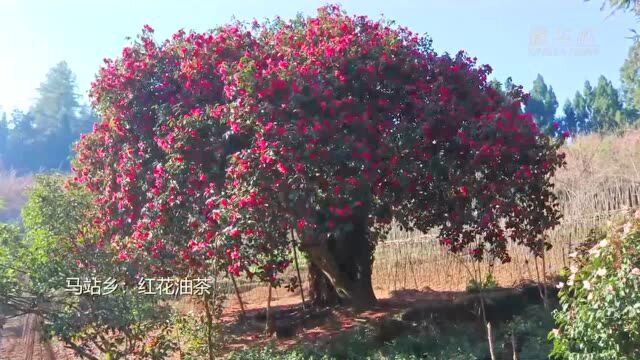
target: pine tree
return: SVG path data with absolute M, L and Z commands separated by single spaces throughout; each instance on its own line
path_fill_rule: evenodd
M 537 77 L 534 81 L 529 100 L 525 108 L 526 111 L 532 113 L 539 127 L 548 134 L 553 134 L 555 131 L 553 124 L 555 120 L 555 114 L 558 107 L 558 102 L 552 87 L 547 85 L 543 78 L 539 73 Z
M 7 147 L 8 138 L 9 134 L 8 122 L 7 118 L 6 113 L 3 112 L 0 121 L 0 166 L 5 166 L 5 159 Z
M 573 105 L 570 100 L 567 99 L 563 106 L 563 111 L 564 115 L 563 120 L 563 127 L 567 130 L 572 134 L 576 134 L 578 131 L 578 119 Z
M 38 97 L 31 111 L 34 116 L 34 123 L 37 134 L 37 145 L 41 152 L 39 166 L 46 168 L 68 169 L 69 165 L 69 159 L 71 152 L 71 144 L 78 135 L 73 132 L 74 127 L 78 127 L 80 107 L 77 100 L 75 77 L 65 61 L 59 63 L 51 69 L 38 89 Z
M 593 90 L 592 111 L 591 118 L 593 125 L 593 130 L 601 132 L 606 132 L 615 130 L 625 126 L 627 122 L 623 110 L 618 91 L 614 87 L 611 81 L 601 75 L 598 80 L 597 86 Z

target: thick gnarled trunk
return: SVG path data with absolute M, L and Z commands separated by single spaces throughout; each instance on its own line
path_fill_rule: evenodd
M 337 294 L 335 288 L 327 276 L 323 273 L 321 269 L 312 262 L 310 262 L 308 269 L 309 290 L 309 294 L 312 306 L 319 308 L 328 307 L 338 305 L 341 303 L 340 299 Z
M 373 248 L 370 243 L 369 235 L 365 214 L 351 218 L 349 231 L 345 231 L 339 238 L 332 236 L 318 240 L 304 247 L 312 263 L 310 267 L 311 295 L 312 302 L 316 302 L 320 305 L 330 305 L 335 298 L 329 292 L 334 291 L 337 296 L 339 302 L 358 308 L 367 308 L 372 306 L 377 302 L 373 289 L 371 281 L 373 257 Z M 317 270 L 321 271 L 320 275 Z

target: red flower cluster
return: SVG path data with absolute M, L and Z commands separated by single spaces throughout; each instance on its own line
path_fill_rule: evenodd
M 319 239 L 323 233 L 339 231 L 354 213 L 367 212 L 372 225 L 387 226 L 394 218 L 423 232 L 439 226 L 445 245 L 458 252 L 482 237 L 490 253 L 508 261 L 505 240 L 510 239 L 536 248 L 542 231 L 557 224 L 558 216 L 549 178 L 564 161 L 556 143 L 540 133 L 530 115 L 520 112 L 525 97 L 515 91 L 508 98 L 486 83 L 491 67 L 478 65 L 462 51 L 455 56 L 435 54 L 428 42 L 407 30 L 358 16 L 348 16 L 335 6 L 322 7 L 317 16 L 247 31 L 240 25 L 226 26 L 204 34 L 178 32 L 169 40 L 159 44 L 152 39 L 149 27 L 134 45 L 124 50 L 121 59 L 106 61 L 90 93 L 104 121 L 79 142 L 75 165 L 76 179 L 95 192 L 104 214 L 94 221 L 106 235 L 119 239 L 122 259 L 147 253 L 151 264 L 169 264 L 174 271 L 203 267 L 212 256 L 232 274 L 243 272 L 270 280 L 288 264 L 288 233 L 293 229 L 304 239 Z M 243 138 L 245 146 L 226 153 L 230 133 Z

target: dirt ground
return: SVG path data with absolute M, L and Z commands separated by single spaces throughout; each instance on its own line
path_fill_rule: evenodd
M 233 335 L 233 330 L 228 343 L 229 350 L 239 349 L 251 344 L 269 343 L 274 340 L 278 346 L 287 347 L 299 343 L 305 343 L 321 345 L 330 341 L 336 335 L 370 321 L 386 316 L 394 315 L 414 306 L 439 300 L 452 300 L 461 292 L 436 291 L 427 288 L 420 290 L 376 291 L 376 295 L 379 300 L 375 307 L 365 312 L 355 313 L 347 308 L 336 308 L 322 314 L 320 318 L 300 326 L 294 337 L 280 339 L 275 336 L 269 336 L 264 333 L 264 322 L 241 327 Z M 291 294 L 280 289 L 280 294 L 276 294 L 272 302 L 273 313 L 285 313 L 294 317 L 302 312 L 300 293 Z M 241 312 L 238 301 L 229 304 L 222 320 L 233 328 Z M 248 319 L 259 317 L 258 313 L 263 313 L 266 306 L 265 302 L 253 302 L 249 301 L 245 306 Z M 246 298 L 251 299 L 251 291 L 243 297 L 243 301 Z M 261 294 L 262 289 L 256 289 L 255 292 Z
M 228 345 L 229 350 L 241 348 L 249 344 L 254 344 L 276 340 L 279 345 L 287 346 L 300 342 L 325 342 L 330 340 L 335 334 L 358 325 L 362 320 L 378 318 L 392 312 L 398 311 L 418 301 L 426 301 L 437 298 L 441 299 L 450 297 L 448 293 L 429 291 L 420 292 L 408 290 L 391 294 L 378 291 L 377 295 L 380 300 L 378 307 L 364 313 L 354 314 L 349 310 L 340 308 L 332 310 L 328 321 L 323 321 L 316 326 L 307 326 L 299 331 L 294 338 L 280 340 L 275 337 L 268 337 L 264 332 L 264 325 L 257 325 L 240 328 L 235 325 L 241 312 L 239 304 L 235 297 L 231 297 L 223 315 L 222 321 L 233 328 Z M 73 354 L 56 342 L 52 343 L 41 341 L 34 316 L 22 316 L 15 318 L 9 319 L 0 332 L 0 360 L 74 360 Z M 274 313 L 301 308 L 301 299 L 299 293 L 292 293 L 282 289 L 278 289 L 273 292 L 272 308 Z M 250 316 L 264 310 L 266 306 L 262 296 L 264 289 L 258 288 L 242 294 L 246 312 Z M 183 310 L 198 310 L 193 304 L 183 303 Z
M 231 294 L 225 307 L 222 319 L 230 333 L 225 338 L 226 345 L 225 350 L 237 350 L 249 345 L 264 344 L 274 341 L 279 347 L 286 347 L 299 343 L 322 345 L 330 341 L 336 335 L 344 331 L 385 316 L 398 314 L 409 308 L 435 301 L 452 301 L 463 292 L 459 291 L 435 290 L 426 287 L 420 290 L 404 289 L 393 291 L 376 289 L 376 295 L 379 300 L 377 306 L 365 312 L 355 313 L 347 308 L 336 308 L 327 310 L 310 321 L 302 321 L 297 323 L 294 336 L 279 339 L 276 335 L 268 336 L 264 331 L 264 319 L 256 321 L 266 309 L 265 295 L 266 289 L 260 287 L 244 292 L 242 297 L 247 317 L 245 321 L 238 321 L 242 310 L 236 297 Z M 8 321 L 0 332 L 0 360 L 70 360 L 75 359 L 72 353 L 56 342 L 50 343 L 41 341 L 38 335 L 37 326 L 33 317 L 22 316 Z M 283 288 L 274 289 L 271 305 L 272 314 L 290 319 L 299 320 L 303 315 L 300 292 L 292 293 Z M 189 301 L 182 301 L 178 311 L 200 311 L 195 304 Z M 172 359 L 180 360 L 178 356 Z
M 7 321 L 0 331 L 0 359 L 5 360 L 71 360 L 75 358 L 67 351 L 57 344 L 53 344 L 49 342 L 42 341 L 37 330 L 38 323 L 34 315 L 26 315 L 7 320 Z

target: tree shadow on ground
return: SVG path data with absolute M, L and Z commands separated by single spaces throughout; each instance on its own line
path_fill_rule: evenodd
M 301 304 L 274 306 L 271 311 L 276 327 L 273 333 L 265 333 L 266 323 L 266 308 L 260 308 L 247 311 L 243 319 L 237 317 L 226 324 L 230 336 L 229 349 L 236 349 L 274 342 L 279 347 L 284 348 L 301 344 L 315 346 L 330 344 L 335 337 L 348 331 L 369 328 L 377 343 L 384 343 L 406 334 L 425 335 L 453 326 L 461 325 L 482 336 L 485 324 L 484 318 L 497 326 L 510 321 L 533 305 L 542 305 L 541 287 L 533 283 L 527 283 L 514 288 L 496 288 L 483 290 L 482 294 L 462 291 L 437 291 L 427 288 L 421 290 L 403 289 L 392 292 L 388 298 L 380 299 L 375 306 L 366 311 L 356 313 L 351 308 L 339 307 L 316 309 L 303 309 Z M 552 304 L 557 301 L 557 289 L 548 285 L 548 301 Z M 480 306 L 482 297 L 484 303 L 485 313 L 483 318 Z

